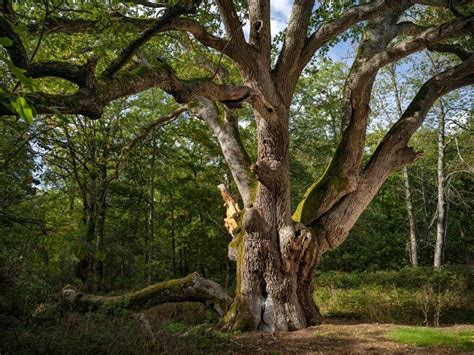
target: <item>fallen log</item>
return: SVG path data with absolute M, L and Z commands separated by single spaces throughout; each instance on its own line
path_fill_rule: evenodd
M 80 312 L 105 311 L 120 309 L 138 311 L 146 309 L 160 304 L 174 302 L 199 302 L 215 310 L 219 315 L 223 316 L 233 300 L 218 283 L 202 277 L 197 273 L 193 273 L 183 278 L 170 280 L 151 285 L 138 291 L 116 296 L 102 296 L 83 293 L 78 291 L 73 286 L 65 286 L 62 292 L 61 308 L 68 308 L 74 311 Z M 38 308 L 33 317 L 40 317 L 49 307 L 42 306 Z

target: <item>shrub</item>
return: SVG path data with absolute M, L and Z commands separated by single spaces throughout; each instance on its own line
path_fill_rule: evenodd
M 406 268 L 398 272 L 392 271 L 352 273 L 332 272 L 317 275 L 315 281 L 315 298 L 324 316 L 348 317 L 373 322 L 396 322 L 406 324 L 429 325 L 438 326 L 442 323 L 452 324 L 462 322 L 474 323 L 474 295 L 471 275 L 473 270 L 466 268 L 448 268 L 437 272 L 427 268 L 411 269 Z

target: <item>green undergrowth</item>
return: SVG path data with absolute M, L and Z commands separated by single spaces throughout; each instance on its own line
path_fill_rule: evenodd
M 437 272 L 427 268 L 406 268 L 399 271 L 386 271 L 355 273 L 329 272 L 316 275 L 314 296 L 324 317 L 333 317 L 350 318 L 368 322 L 378 322 L 437 326 L 441 324 L 474 323 L 474 293 L 472 269 L 465 268 L 449 268 Z
M 430 328 L 412 327 L 404 327 L 391 330 L 387 332 L 387 335 L 391 340 L 405 344 L 420 346 L 424 347 L 445 346 L 455 350 L 470 351 L 474 350 L 474 331 L 465 330 L 457 331 L 450 331 Z
M 0 353 L 66 353 L 71 354 L 94 353 L 118 353 L 122 354 L 149 353 L 205 353 L 210 349 L 219 352 L 226 352 L 233 351 L 235 346 L 230 339 L 230 335 L 217 331 L 214 327 L 218 317 L 199 303 L 181 303 L 177 304 L 166 304 L 154 307 L 144 312 L 145 317 L 154 336 L 133 313 L 111 315 L 107 313 L 100 312 L 84 314 L 69 313 L 47 321 L 21 320 L 0 316 Z

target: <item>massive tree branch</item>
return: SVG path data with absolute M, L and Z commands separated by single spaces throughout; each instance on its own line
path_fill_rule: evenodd
M 291 94 L 300 74 L 300 68 L 298 65 L 298 60 L 300 57 L 306 37 L 314 3 L 314 0 L 298 0 L 294 2 L 283 47 L 278 58 L 274 71 L 275 82 L 280 86 L 279 91 L 288 95 L 284 95 L 287 99 L 287 105 L 291 99 Z
M 329 41 L 359 22 L 373 18 L 384 13 L 389 13 L 394 9 L 407 2 L 406 1 L 390 0 L 375 0 L 370 3 L 356 6 L 348 10 L 338 18 L 322 25 L 306 40 L 299 62 L 299 66 L 301 71 L 311 59 L 316 51 Z
M 428 44 L 427 49 L 430 51 L 438 52 L 443 53 L 450 53 L 455 55 L 460 59 L 463 61 L 468 60 L 471 54 L 465 51 L 461 48 L 458 46 L 449 44 L 439 43 Z
M 175 6 L 170 8 L 149 28 L 140 34 L 136 39 L 132 41 L 123 49 L 121 53 L 108 67 L 104 72 L 103 75 L 109 77 L 113 75 L 125 65 L 139 48 L 147 42 L 167 24 L 174 19 L 192 10 L 192 8 L 181 6 Z M 198 1 L 193 1 L 193 7 L 195 2 L 200 2 Z
M 243 26 L 239 18 L 232 0 L 216 0 L 216 3 L 222 18 L 226 32 L 227 38 L 229 40 L 233 39 L 234 41 L 240 45 L 245 43 L 244 33 L 242 28 Z
M 250 26 L 249 41 L 251 45 L 255 46 L 267 68 L 270 71 L 271 30 L 270 17 L 270 1 L 266 0 L 249 0 L 249 16 Z
M 368 61 L 364 69 L 370 71 L 374 68 L 380 68 L 385 65 L 396 61 L 413 53 L 424 49 L 438 42 L 460 35 L 474 32 L 474 15 L 462 17 L 435 27 L 430 28 L 422 32 L 410 39 L 399 43 L 376 55 Z
M 47 34 L 56 33 L 69 34 L 102 32 L 103 28 L 97 20 L 91 19 L 72 18 L 64 17 L 50 16 L 43 20 L 44 21 L 30 23 L 27 27 L 30 33 L 36 34 L 42 27 Z M 120 26 L 126 29 L 143 31 L 153 25 L 157 21 L 154 19 L 147 19 L 124 16 L 119 13 L 112 13 L 109 20 L 113 26 Z
M 376 54 L 384 50 L 393 37 L 398 17 L 406 7 L 400 5 L 397 10 L 392 12 L 390 19 L 380 16 L 370 21 L 367 25 L 344 89 L 344 110 L 342 136 L 330 164 L 319 180 L 308 189 L 303 199 L 299 204 L 293 217 L 296 221 L 309 224 L 316 220 L 333 206 L 340 199 L 357 188 L 359 174 L 364 145 L 367 122 L 370 111 L 369 103 L 372 88 L 377 72 L 377 68 L 369 72 L 364 70 L 367 61 Z
M 90 87 L 94 86 L 96 80 L 94 71 L 97 60 L 94 58 L 82 65 L 59 61 L 44 61 L 32 63 L 28 68 L 26 75 L 33 78 L 52 77 L 61 78 L 72 82 L 76 84 L 80 87 Z
M 399 120 L 389 131 L 381 142 L 362 172 L 359 184 L 356 190 L 346 196 L 324 215 L 314 225 L 328 242 L 326 248 L 335 247 L 344 241 L 349 231 L 383 184 L 386 179 L 393 171 L 401 168 L 422 156 L 407 146 L 409 139 L 420 126 L 424 120 L 427 113 L 437 99 L 451 91 L 467 85 L 474 85 L 474 58 L 472 54 L 470 59 L 455 67 L 445 71 L 427 81 L 421 88 Z
M 197 21 L 193 19 L 181 17 L 171 19 L 162 26 L 156 33 L 160 33 L 170 31 L 181 31 L 189 33 L 202 44 L 217 51 L 222 52 L 232 58 L 238 58 L 240 53 L 237 47 L 238 43 L 234 38 L 225 40 L 210 33 Z M 33 23 L 28 26 L 30 32 L 35 33 L 43 25 L 47 33 L 62 33 L 67 34 L 95 32 L 101 32 L 103 29 L 98 21 L 94 20 L 76 19 L 72 19 L 64 17 L 48 17 L 44 23 Z M 147 31 L 156 24 L 154 19 L 135 18 L 124 16 L 120 14 L 113 13 L 110 20 L 117 26 L 133 31 Z M 242 47 L 246 43 L 240 43 L 240 51 Z
M 408 141 L 414 133 L 421 125 L 429 110 L 438 98 L 453 90 L 457 89 L 463 86 L 474 84 L 474 55 L 471 55 L 466 61 L 452 68 L 447 70 L 432 78 L 424 84 L 398 121 L 394 125 L 386 135 L 373 155 L 363 172 L 363 176 L 367 178 L 373 176 L 376 172 L 382 168 L 389 173 L 394 170 L 401 168 L 405 164 L 410 163 L 410 161 L 404 162 Z
M 395 30 L 396 30 L 396 35 L 412 35 L 410 36 L 416 35 L 428 29 L 427 27 L 421 26 L 409 21 L 404 21 L 397 23 Z
M 226 39 L 228 42 L 226 45 L 226 54 L 230 57 L 243 69 L 247 71 L 255 70 L 257 66 L 258 61 L 256 57 L 261 56 L 254 46 L 248 44 L 245 39 L 243 31 L 243 27 L 244 25 L 240 20 L 232 0 L 217 0 L 216 3 L 220 14 L 223 21 L 226 32 Z
M 373 82 L 380 67 L 415 52 L 426 48 L 428 45 L 469 31 L 473 25 L 473 16 L 460 18 L 445 24 L 426 30 L 411 38 L 385 50 L 386 45 L 390 42 L 394 35 L 393 29 L 397 27 L 396 21 L 398 16 L 393 16 L 388 23 L 385 18 L 376 19 L 366 30 L 367 36 L 360 46 L 361 50 L 355 61 L 345 88 L 345 125 L 342 137 L 330 165 L 320 181 L 312 185 L 299 205 L 294 216 L 295 220 L 308 224 L 313 222 L 325 213 L 344 196 L 356 190 L 358 184 L 360 167 L 364 146 L 367 121 L 370 111 L 369 103 Z
M 203 120 L 208 126 L 218 141 L 225 159 L 229 167 L 245 206 L 247 206 L 252 203 L 252 186 L 256 184 L 251 175 L 250 169 L 251 161 L 249 156 L 242 143 L 239 132 L 237 117 L 232 113 L 227 111 L 222 114 L 220 114 L 214 102 L 204 98 L 199 98 L 202 108 L 197 114 L 199 118 Z
M 154 67 L 144 66 L 139 66 L 122 70 L 111 78 L 100 76 L 96 78 L 95 86 L 89 87 L 80 87 L 78 91 L 71 95 L 54 95 L 43 93 L 34 93 L 26 95 L 27 100 L 33 105 L 38 113 L 54 113 L 59 111 L 65 114 L 82 114 L 94 118 L 99 118 L 105 106 L 113 100 L 135 94 L 156 86 L 171 95 L 180 103 L 186 103 L 198 96 L 203 96 L 216 101 L 220 101 L 230 106 L 238 105 L 250 96 L 250 88 L 243 86 L 217 85 L 207 80 L 180 80 L 169 66 L 161 64 Z M 14 111 L 6 107 L 0 107 L 0 115 L 14 114 Z M 50 76 L 57 76 L 58 72 L 57 67 Z M 42 71 L 42 76 L 47 76 L 47 72 Z
M 152 8 L 159 9 L 170 7 L 170 1 L 166 1 L 152 2 L 145 0 L 124 0 L 122 1 L 127 2 Z
M 442 7 L 449 8 L 452 6 L 461 6 L 469 3 L 473 0 L 410 0 L 413 4 L 417 4 L 435 7 Z

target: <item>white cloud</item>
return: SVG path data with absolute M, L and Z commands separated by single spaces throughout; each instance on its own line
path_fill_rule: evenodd
M 271 21 L 271 31 L 272 37 L 273 37 L 279 33 L 279 32 L 284 30 L 287 26 L 287 23 L 272 18 Z
M 290 15 L 293 2 L 292 0 L 272 0 L 271 3 L 271 16 L 277 20 L 280 21 L 287 23 Z

